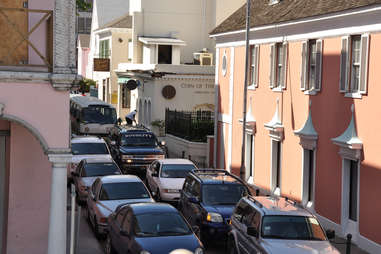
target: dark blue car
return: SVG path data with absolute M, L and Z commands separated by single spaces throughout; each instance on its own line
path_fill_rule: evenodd
M 194 233 L 190 226 L 179 212 L 172 205 L 161 203 L 138 203 L 119 207 L 108 219 L 109 231 L 106 243 L 106 253 L 121 254 L 131 253 L 132 254 L 167 254 L 177 249 L 184 249 L 196 254 L 203 254 L 204 252 L 202 244 Z
M 235 206 L 242 196 L 250 195 L 249 187 L 237 177 L 224 170 L 196 170 L 193 172 L 189 173 L 184 183 L 180 199 L 178 208 L 192 226 L 198 226 L 201 231 L 201 239 L 204 245 L 217 241 L 222 242 L 226 239 L 229 228 L 230 218 L 233 212 Z

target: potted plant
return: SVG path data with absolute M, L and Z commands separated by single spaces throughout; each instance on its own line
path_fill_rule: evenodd
M 151 125 L 153 130 L 157 136 L 164 136 L 165 134 L 165 121 L 163 120 L 157 119 L 153 121 L 152 120 Z

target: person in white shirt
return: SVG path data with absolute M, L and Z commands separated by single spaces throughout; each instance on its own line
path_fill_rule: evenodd
M 128 125 L 132 125 L 134 121 L 136 124 L 135 116 L 137 112 L 137 110 L 134 110 L 127 114 L 125 118 L 126 118 L 126 121 Z

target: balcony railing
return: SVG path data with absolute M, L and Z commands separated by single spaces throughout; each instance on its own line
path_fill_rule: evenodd
M 53 64 L 53 11 L 49 10 L 41 10 L 22 8 L 8 8 L 0 7 L 0 34 L 4 35 L 0 42 L 0 69 L 12 70 L 22 67 L 36 67 L 39 69 L 50 71 Z

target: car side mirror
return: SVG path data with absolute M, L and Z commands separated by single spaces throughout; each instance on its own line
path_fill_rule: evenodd
M 249 235 L 257 238 L 258 236 L 258 232 L 256 228 L 254 227 L 247 227 L 247 234 Z
M 335 238 L 335 231 L 333 230 L 330 229 L 326 230 L 326 235 L 328 239 L 332 239 Z
M 199 204 L 200 202 L 198 198 L 194 197 L 190 197 L 189 200 L 190 203 Z
M 120 235 L 128 237 L 130 237 L 129 233 L 125 230 L 120 230 Z

